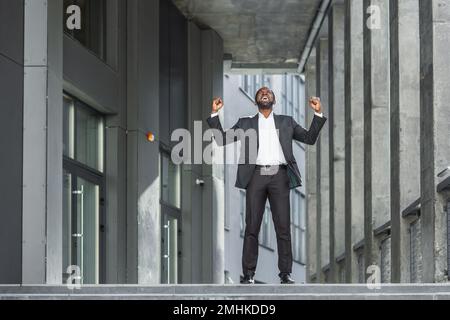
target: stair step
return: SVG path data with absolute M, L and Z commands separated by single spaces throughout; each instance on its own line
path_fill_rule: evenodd
M 446 284 L 410 284 L 400 285 L 396 284 L 382 285 L 380 289 L 370 289 L 365 285 L 306 285 L 302 284 L 294 285 L 204 285 L 181 285 L 84 285 L 79 289 L 70 289 L 66 286 L 36 285 L 0 285 L 0 299 L 137 299 L 256 299 L 265 300 L 270 299 L 274 300 L 281 299 L 401 299 L 407 298 L 418 299 L 450 299 L 450 285 Z

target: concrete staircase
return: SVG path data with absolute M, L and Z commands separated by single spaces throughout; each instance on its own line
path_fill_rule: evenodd
M 234 299 L 259 299 L 263 300 L 294 299 L 310 300 L 317 299 L 342 299 L 363 300 L 372 299 L 376 300 L 393 299 L 403 299 L 450 300 L 450 284 L 396 285 L 382 285 L 380 289 L 370 289 L 365 285 L 313 285 L 309 284 L 289 285 L 267 285 L 263 284 L 251 285 L 185 285 L 155 285 L 151 286 L 133 285 L 86 285 L 79 289 L 69 289 L 65 286 L 31 285 L 0 285 L 0 299 L 108 299 L 119 300 L 129 299 L 136 300 L 170 300 L 174 299 L 185 300 L 219 299 L 223 300 Z

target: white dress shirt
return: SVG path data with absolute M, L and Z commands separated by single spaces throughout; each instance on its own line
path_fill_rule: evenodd
M 258 153 L 256 161 L 256 165 L 281 165 L 287 163 L 283 153 L 278 134 L 275 124 L 274 119 L 273 112 L 270 113 L 269 117 L 266 118 L 263 114 L 259 112 L 258 115 L 258 123 L 259 145 Z
M 259 147 L 256 162 L 257 165 L 278 165 L 287 164 L 286 160 L 283 153 L 275 123 L 274 119 L 273 112 L 270 113 L 269 117 L 266 118 L 260 111 L 258 114 L 258 123 Z M 320 117 L 323 117 L 323 113 L 316 113 L 314 114 Z M 214 117 L 218 115 L 218 112 L 211 114 L 211 117 Z

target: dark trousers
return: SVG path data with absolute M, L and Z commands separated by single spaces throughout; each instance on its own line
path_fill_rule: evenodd
M 246 223 L 242 259 L 243 274 L 255 274 L 258 257 L 258 237 L 267 199 L 269 200 L 273 220 L 276 234 L 278 253 L 278 267 L 280 272 L 292 273 L 292 254 L 291 243 L 290 220 L 290 197 L 289 180 L 286 167 L 280 167 L 278 171 L 274 174 L 267 174 L 264 169 L 257 167 L 246 190 L 246 214 L 245 221 Z

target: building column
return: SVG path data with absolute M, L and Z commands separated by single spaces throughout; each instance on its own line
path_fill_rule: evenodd
M 160 171 L 159 132 L 159 7 L 159 1 L 132 0 L 128 2 L 128 44 L 127 125 L 128 130 L 127 143 L 127 282 L 142 284 L 159 284 L 161 280 L 161 231 L 160 208 Z M 148 131 L 153 133 L 157 142 L 150 143 L 145 136 Z
M 420 159 L 421 163 L 421 212 L 422 234 L 422 248 L 423 266 L 423 282 L 428 283 L 445 281 L 447 277 L 446 273 L 447 265 L 447 216 L 445 209 L 447 199 L 441 194 L 437 192 L 438 174 L 450 165 L 450 150 L 448 142 L 449 135 L 450 109 L 448 105 L 450 98 L 450 67 L 448 51 L 448 43 L 450 43 L 450 5 L 448 1 L 442 0 L 420 0 L 420 59 L 421 63 L 420 70 L 421 79 L 420 86 L 421 92 L 420 107 L 421 123 L 420 127 L 421 143 Z
M 409 243 L 408 224 L 402 217 L 402 212 L 410 205 L 420 197 L 420 133 L 418 129 L 420 125 L 420 54 L 419 31 L 419 0 L 390 0 L 390 38 L 391 80 L 390 84 L 391 110 L 391 224 L 391 271 L 391 281 L 395 283 L 402 282 L 410 282 L 409 271 Z
M 336 258 L 345 254 L 345 178 L 345 99 L 344 66 L 345 63 L 344 54 L 345 23 L 344 18 L 345 12 L 343 4 L 335 4 L 330 8 L 329 19 L 329 81 L 329 117 L 330 121 L 329 125 L 330 135 L 329 149 L 330 154 L 329 158 L 330 174 L 330 266 L 331 282 L 339 282 L 340 276 L 336 261 Z
M 202 212 L 202 272 L 203 282 L 208 283 L 223 284 L 225 280 L 224 272 L 225 268 L 224 257 L 224 241 L 225 190 L 224 175 L 224 147 L 219 147 L 213 142 L 212 152 L 213 165 L 204 164 L 202 170 L 203 178 L 205 182 L 203 195 Z M 211 115 L 211 103 L 213 97 L 223 97 L 223 41 L 219 35 L 213 30 L 204 30 L 202 34 L 202 110 L 203 128 L 209 128 L 205 120 Z M 205 146 L 211 142 L 204 144 Z
M 18 284 L 22 282 L 22 200 L 23 124 L 24 54 L 24 25 L 23 21 L 24 13 L 24 1 L 0 0 L 0 94 L 1 98 L 0 103 L 0 144 L 2 148 L 2 155 L 0 159 L 0 199 L 2 204 L 0 230 L 0 251 L 2 255 L 0 262 L 0 284 Z
M 345 195 L 345 225 L 348 226 L 345 231 L 346 273 L 346 282 L 351 283 L 358 283 L 358 268 L 357 257 L 353 249 L 354 245 L 364 239 L 364 146 L 364 76 L 363 71 L 364 67 L 363 56 L 363 2 L 360 0 L 346 0 L 345 4 L 346 8 L 345 55 L 345 137 L 346 144 L 345 155 L 345 182 L 347 191 Z
M 316 146 L 306 146 L 306 200 L 307 214 L 306 212 L 307 237 L 306 254 L 307 258 L 306 277 L 307 282 L 311 282 L 311 276 L 318 275 L 317 262 L 317 256 L 320 255 L 320 248 L 317 244 L 316 234 L 318 221 L 317 218 L 317 169 L 318 165 L 317 160 Z M 317 83 L 316 76 L 316 50 L 314 47 L 305 66 L 305 108 L 309 110 L 309 97 L 317 95 L 316 88 Z M 306 123 L 311 123 L 314 114 L 311 112 L 305 112 L 306 116 Z
M 364 0 L 365 25 L 364 30 L 364 82 L 364 185 L 365 243 L 364 247 L 365 257 L 365 268 L 371 265 L 379 265 L 379 249 L 374 237 L 373 231 L 388 222 L 390 218 L 390 121 L 389 105 L 389 0 Z
M 317 268 L 318 268 L 317 279 L 319 283 L 323 283 L 325 279 L 322 269 L 330 264 L 330 238 L 329 221 L 330 213 L 329 196 L 330 192 L 329 187 L 330 178 L 329 163 L 329 126 L 325 125 L 322 129 L 317 145 L 317 161 L 318 165 L 317 178 L 317 229 L 317 246 L 320 246 L 320 257 L 318 257 Z M 329 61 L 328 38 L 323 37 L 318 39 L 316 48 L 317 76 L 317 94 L 321 99 L 323 112 L 325 116 L 329 114 L 329 96 L 328 92 L 329 88 L 329 70 L 328 65 Z

